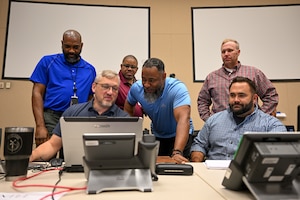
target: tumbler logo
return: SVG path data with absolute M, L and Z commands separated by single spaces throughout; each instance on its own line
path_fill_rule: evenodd
M 22 138 L 17 134 L 11 134 L 7 136 L 9 137 L 8 138 L 7 142 L 8 142 L 7 146 L 7 150 L 11 153 L 13 154 L 16 153 L 22 148 L 23 142 Z

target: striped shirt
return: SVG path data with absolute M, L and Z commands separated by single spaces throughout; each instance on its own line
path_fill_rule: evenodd
M 201 119 L 205 121 L 213 114 L 224 110 L 228 107 L 229 99 L 229 86 L 231 82 L 235 77 L 240 76 L 246 77 L 252 80 L 256 84 L 257 88 L 257 93 L 262 102 L 261 110 L 269 114 L 275 111 L 278 104 L 279 98 L 276 89 L 271 82 L 265 75 L 262 71 L 255 67 L 243 65 L 239 64 L 234 68 L 232 72 L 227 71 L 224 66 L 217 70 L 212 72 L 207 76 L 199 93 L 198 100 L 197 99 L 198 107 L 198 111 Z M 211 110 L 209 109 L 212 104 Z

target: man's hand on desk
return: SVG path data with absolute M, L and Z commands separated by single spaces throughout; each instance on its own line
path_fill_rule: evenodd
M 188 159 L 184 158 L 186 157 L 181 156 L 181 158 L 173 156 L 174 157 L 166 156 L 158 156 L 157 159 L 156 163 L 167 163 L 186 164 L 184 163 L 189 162 Z M 180 154 L 175 154 L 178 155 L 180 156 Z
M 171 158 L 178 164 L 186 164 L 184 163 L 189 162 L 189 160 L 185 158 L 185 157 L 180 154 L 173 154 Z
M 167 156 L 158 156 L 157 159 L 156 163 L 166 163 L 181 164 L 186 164 L 184 163 L 189 161 L 187 159 L 183 157 L 183 159 L 187 160 L 183 162 L 177 161 L 174 159 L 174 155 L 173 157 Z M 179 160 L 178 157 L 177 159 Z
M 157 156 L 156 164 L 157 163 L 174 163 L 175 165 L 176 161 L 174 160 L 169 156 Z

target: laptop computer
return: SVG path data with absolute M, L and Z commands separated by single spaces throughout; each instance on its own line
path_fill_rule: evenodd
M 65 170 L 69 172 L 83 172 L 83 158 L 84 154 L 83 143 L 83 134 L 88 133 L 127 133 L 135 133 L 135 145 L 134 154 L 137 154 L 138 142 L 142 140 L 143 130 L 143 119 L 138 117 L 104 117 L 61 117 L 60 120 L 63 148 L 64 157 L 65 165 Z

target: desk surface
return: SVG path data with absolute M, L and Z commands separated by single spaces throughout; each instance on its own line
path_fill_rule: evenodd
M 128 199 L 132 200 L 137 199 L 149 200 L 172 199 L 183 199 L 187 198 L 194 199 L 212 199 L 216 200 L 229 199 L 254 199 L 254 197 L 247 191 L 238 192 L 225 189 L 221 184 L 224 176 L 225 170 L 215 170 L 207 169 L 203 163 L 191 163 L 194 168 L 194 174 L 191 176 L 182 176 L 160 175 L 158 181 L 153 183 L 153 192 L 125 191 L 103 192 L 96 195 L 103 199 L 111 200 Z M 85 187 L 87 182 L 83 173 L 63 173 L 59 186 L 78 187 Z M 31 179 L 20 183 L 19 185 L 30 184 L 47 184 L 54 185 L 58 179 L 58 170 L 46 172 Z M 27 188 L 12 188 L 12 182 L 8 182 L 4 180 L 0 180 L 0 184 L 1 192 L 30 192 L 34 191 L 36 192 L 47 191 L 51 194 L 52 188 L 31 187 Z M 63 200 L 74 199 L 94 199 L 95 195 L 87 195 L 85 190 L 66 193 L 61 199 Z M 30 170 L 28 175 L 33 174 Z M 59 192 L 59 189 L 55 190 Z
M 207 169 L 204 163 L 197 163 L 193 164 L 192 164 L 194 168 L 194 173 L 198 176 L 209 185 L 218 193 L 225 199 L 232 200 L 237 200 L 255 199 L 252 194 L 248 190 L 244 191 L 234 191 L 226 189 L 222 184 L 223 179 L 225 174 L 225 170 Z

